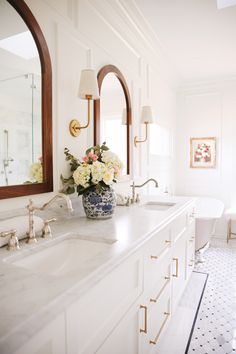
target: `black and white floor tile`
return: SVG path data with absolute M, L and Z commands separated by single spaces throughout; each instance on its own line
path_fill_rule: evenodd
M 210 247 L 205 254 L 205 262 L 197 265 L 194 270 L 209 274 L 205 289 L 194 328 L 188 350 L 188 354 L 236 354 L 236 249 L 228 247 Z

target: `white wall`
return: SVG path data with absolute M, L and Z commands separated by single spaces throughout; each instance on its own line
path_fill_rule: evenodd
M 236 206 L 236 186 L 235 182 L 236 176 L 236 140 L 235 136 L 236 128 L 236 81 L 227 81 L 229 82 L 195 84 L 181 88 L 178 97 L 178 111 L 176 145 L 176 165 L 177 177 L 176 190 L 178 194 L 184 195 L 207 196 L 217 198 L 223 201 L 226 207 L 232 206 Z M 190 168 L 190 137 L 216 137 L 217 140 L 216 145 L 217 150 L 216 161 L 216 168 L 212 169 L 196 169 Z M 215 232 L 217 236 L 225 237 L 226 230 L 225 223 L 222 219 L 218 224 Z
M 42 29 L 47 41 L 52 60 L 53 74 L 53 123 L 54 141 L 53 145 L 54 153 L 54 191 L 58 190 L 60 186 L 59 175 L 68 173 L 68 165 L 65 161 L 63 151 L 66 145 L 74 154 L 79 156 L 83 154 L 85 149 L 93 143 L 93 127 L 82 132 L 78 139 L 70 136 L 68 129 L 69 121 L 73 118 L 78 118 L 83 124 L 86 119 L 86 102 L 77 98 L 78 83 L 81 69 L 91 66 L 98 70 L 106 64 L 114 64 L 121 70 L 127 81 L 131 93 L 133 115 L 132 138 L 136 135 L 142 136 L 142 130 L 138 122 L 140 107 L 147 102 L 153 106 L 154 115 L 161 118 L 159 122 L 171 131 L 170 139 L 172 139 L 175 117 L 175 77 L 165 57 L 161 48 L 133 3 L 122 0 L 40 0 L 26 0 Z M 153 165 L 148 160 L 148 144 L 143 144 L 136 149 L 132 145 L 132 153 L 133 175 L 145 178 L 154 172 L 156 178 L 161 175 L 162 182 L 166 179 L 170 183 L 172 170 L 172 161 L 170 157 L 165 155 L 161 158 L 163 164 L 158 164 L 159 157 L 153 160 Z M 0 211 L 24 206 L 28 197 L 0 201 Z M 49 196 L 40 196 L 33 199 L 42 199 Z

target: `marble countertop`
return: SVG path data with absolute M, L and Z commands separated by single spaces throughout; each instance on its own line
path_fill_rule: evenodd
M 39 239 L 38 244 L 28 245 L 21 241 L 21 250 L 14 252 L 8 252 L 5 247 L 0 249 L 0 312 L 1 316 L 0 327 L 0 352 L 5 354 L 12 353 L 43 327 L 52 320 L 93 286 L 126 258 L 136 251 L 157 231 L 192 202 L 194 198 L 180 197 L 157 197 L 142 198 L 141 203 L 129 206 L 117 206 L 113 217 L 105 220 L 91 220 L 86 218 L 81 203 L 81 198 L 72 199 L 74 211 L 71 215 L 64 209 L 50 209 L 40 215 L 49 218 L 55 215 L 59 220 L 52 225 L 52 231 L 54 238 L 49 240 Z M 72 237 L 110 244 L 109 248 L 76 272 L 62 276 L 54 276 L 32 271 L 12 264 L 15 260 L 37 252 L 51 245 L 53 245 L 68 237 Z M 149 200 L 176 202 L 175 206 L 163 211 L 148 210 L 142 205 Z M 9 214 L 9 218 L 14 216 Z

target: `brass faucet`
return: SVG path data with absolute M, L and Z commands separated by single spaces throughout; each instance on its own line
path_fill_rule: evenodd
M 41 207 L 34 205 L 33 200 L 31 199 L 29 199 L 29 204 L 25 207 L 28 209 L 29 213 L 29 230 L 27 234 L 27 243 L 36 243 L 37 241 L 35 232 L 34 227 L 34 215 L 35 211 L 40 210 L 44 210 L 48 207 L 54 202 L 58 199 L 62 198 L 63 199 L 66 201 L 68 211 L 72 212 L 73 210 L 72 204 L 70 198 L 66 195 L 63 193 L 58 193 L 46 203 L 41 206 Z
M 132 194 L 131 203 L 139 202 L 139 196 L 138 193 L 136 197 L 135 193 L 135 188 L 140 188 L 146 185 L 148 182 L 153 181 L 155 184 L 156 189 L 158 187 L 158 183 L 155 179 L 151 178 L 149 179 L 142 184 L 140 185 L 135 185 L 134 180 L 131 186 L 132 190 Z

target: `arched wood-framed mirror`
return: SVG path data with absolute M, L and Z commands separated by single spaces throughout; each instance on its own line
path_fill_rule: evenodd
M 0 146 L 0 154 L 3 150 L 3 157 L 0 155 L 0 174 L 2 178 L 0 185 L 0 199 L 49 192 L 53 190 L 52 127 L 52 73 L 50 56 L 46 41 L 40 27 L 31 11 L 23 0 L 1 0 L 2 14 L 8 14 L 8 19 L 4 16 L 6 29 L 2 27 L 0 34 L 0 61 L 6 61 L 7 55 L 14 64 L 14 68 L 11 73 L 0 71 L 0 95 L 7 95 L 8 108 L 4 107 L 4 112 L 9 113 L 6 115 L 0 114 L 0 127 L 2 130 L 2 137 L 3 146 Z M 13 47 L 13 41 L 15 44 L 21 35 L 24 36 L 24 40 L 30 40 L 36 54 L 29 53 L 27 46 L 21 43 L 30 43 L 26 41 L 20 43 L 21 52 L 16 52 Z M 31 111 L 26 113 L 26 109 L 21 107 L 18 111 L 13 121 L 10 121 L 14 105 L 24 101 L 29 102 Z M 41 169 L 37 171 L 40 178 L 33 177 L 31 180 L 30 176 L 33 166 Z M 28 80 L 27 90 L 30 92 L 30 96 L 26 98 L 23 94 Z M 23 132 L 22 128 L 28 118 L 31 122 Z M 24 72 L 24 58 L 29 67 L 28 72 Z M 31 68 L 35 68 L 37 61 L 39 69 L 34 72 Z M 4 47 L 6 40 L 10 41 L 8 47 Z M 23 165 L 25 166 L 25 171 L 19 173 Z M 13 179 L 14 172 L 18 170 L 18 174 Z M 8 124 L 8 129 L 4 128 L 4 124 Z M 17 88 L 19 96 L 16 98 L 16 94 Z M 20 144 L 16 145 L 16 137 Z M 19 157 L 23 150 L 24 156 Z M 14 148 L 10 146 L 11 141 Z M 19 72 L 16 70 L 18 65 Z
M 132 116 L 131 113 L 131 101 L 128 86 L 124 77 L 120 70 L 115 65 L 106 65 L 100 69 L 97 75 L 100 99 L 94 101 L 94 144 L 100 144 L 105 141 L 111 150 L 119 156 L 125 165 L 124 170 L 124 174 L 130 174 L 130 164 L 131 166 L 130 151 L 131 146 L 130 141 L 130 129 Z

